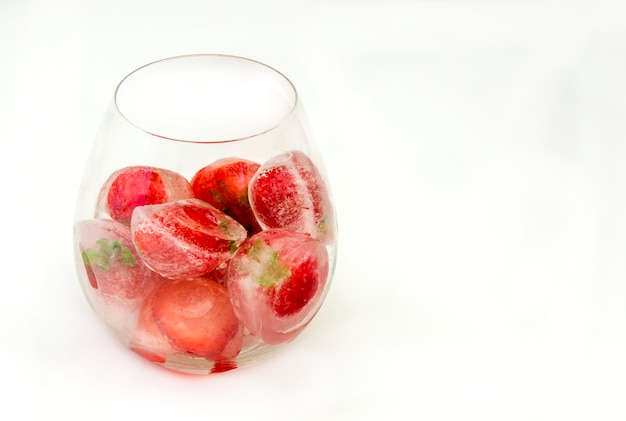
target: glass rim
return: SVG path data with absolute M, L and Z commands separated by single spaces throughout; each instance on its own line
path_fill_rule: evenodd
M 152 61 L 138 67 L 125 75 L 116 86 L 113 95 L 113 101 L 115 110 L 127 123 L 146 134 L 166 140 L 174 141 L 183 143 L 206 144 L 216 144 L 238 142 L 252 139 L 273 131 L 280 127 L 286 121 L 292 116 L 299 103 L 299 94 L 294 84 L 286 75 L 275 68 L 260 61 L 242 56 L 219 53 L 194 53 L 171 56 Z M 214 140 L 197 140 L 172 137 L 150 131 L 135 122 L 124 113 L 120 108 L 118 101 L 118 96 L 120 89 L 130 77 L 149 67 L 162 63 L 200 57 L 211 58 L 222 58 L 238 60 L 260 66 L 269 70 L 287 83 L 293 93 L 293 102 L 288 110 L 277 122 L 266 129 L 248 135 L 224 139 Z

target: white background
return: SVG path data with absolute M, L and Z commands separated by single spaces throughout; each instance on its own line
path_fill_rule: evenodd
M 0 0 L 0 172 L 3 200 L 0 222 L 0 251 L 4 269 L 0 278 L 0 419 L 83 420 L 122 420 L 247 419 L 270 420 L 622 420 L 626 415 L 626 8 L 621 1 L 477 1 L 473 0 L 425 1 L 158 1 Z M 71 239 L 74 203 L 91 143 L 118 81 L 134 68 L 160 58 L 189 53 L 228 53 L 256 59 L 283 71 L 298 88 L 326 160 L 340 220 L 340 255 L 332 289 L 318 317 L 294 343 L 259 365 L 219 375 L 202 377 L 175 374 L 149 364 L 122 347 L 91 311 L 76 282 Z

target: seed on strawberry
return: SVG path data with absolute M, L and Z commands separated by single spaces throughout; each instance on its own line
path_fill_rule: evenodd
M 227 289 L 216 282 L 200 278 L 185 280 L 175 280 L 167 282 L 156 292 L 153 303 L 152 312 L 155 321 L 160 330 L 175 347 L 189 354 L 215 360 L 223 360 L 233 358 L 240 352 L 243 339 L 243 327 L 235 315 L 229 297 Z
M 132 166 L 118 170 L 111 175 L 104 184 L 100 192 L 96 211 L 98 216 L 109 216 L 113 219 L 128 225 L 133 211 L 136 207 L 140 206 L 164 203 L 181 199 L 195 197 L 188 181 L 180 174 L 169 170 L 147 166 Z
M 228 288 L 236 313 L 248 329 L 269 344 L 280 344 L 293 339 L 310 321 L 320 307 L 329 271 L 329 257 L 325 246 L 318 241 L 304 234 L 286 230 L 270 229 L 256 234 L 250 237 L 242 244 L 229 263 Z
M 236 221 L 207 203 L 197 199 L 184 199 L 178 201 L 155 205 L 149 205 L 136 208 L 132 215 L 131 226 L 132 239 L 139 255 L 146 265 L 162 276 L 173 279 L 183 279 L 199 277 L 217 268 L 230 259 L 238 246 L 247 236 L 246 229 Z
M 332 207 L 327 189 L 320 173 L 309 157 L 301 151 L 290 151 L 276 156 L 263 164 L 252 179 L 249 186 L 249 198 L 252 210 L 262 228 L 266 229 L 279 228 L 300 232 L 326 243 L 331 241 L 334 235 L 334 220 Z
M 248 198 L 248 187 L 250 180 L 256 172 L 260 165 L 255 162 L 237 158 L 222 158 L 201 169 L 195 174 L 190 183 L 196 197 L 207 202 L 236 220 L 244 226 L 249 232 L 255 232 L 261 230 L 251 210 Z

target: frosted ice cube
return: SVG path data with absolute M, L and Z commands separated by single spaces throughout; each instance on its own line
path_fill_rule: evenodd
M 147 266 L 164 277 L 174 279 L 197 278 L 215 269 L 230 259 L 237 248 L 247 236 L 247 230 L 236 221 L 207 203 L 197 199 L 185 199 L 174 202 L 137 207 L 133 213 L 131 221 L 132 240 L 141 258 Z
M 276 156 L 264 163 L 249 183 L 249 199 L 252 210 L 262 228 L 266 229 L 279 228 L 291 230 L 307 234 L 326 243 L 330 242 L 334 235 L 334 221 L 333 210 L 327 188 L 317 168 L 307 155 L 299 151 L 291 151 Z
M 96 217 L 108 217 L 128 225 L 134 208 L 138 206 L 157 204 L 194 197 L 194 193 L 188 180 L 180 174 L 166 169 L 148 166 L 130 166 L 118 170 L 111 174 L 102 187 L 99 194 L 96 210 Z
M 270 344 L 279 344 L 291 340 L 308 324 L 320 307 L 325 288 L 329 270 L 329 257 L 326 247 L 318 241 L 304 234 L 291 231 L 274 229 L 260 232 L 249 238 L 242 244 L 229 264 L 228 285 L 229 293 L 236 313 L 243 322 L 246 328 Z
M 131 240 L 131 235 L 129 227 L 113 220 L 101 219 L 83 220 L 76 224 L 76 235 L 84 269 L 83 279 L 87 280 L 98 296 L 109 302 L 113 302 L 133 308 L 142 300 L 153 279 L 154 274 L 141 261 Z

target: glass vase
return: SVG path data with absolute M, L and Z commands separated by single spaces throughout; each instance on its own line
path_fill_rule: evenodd
M 305 112 L 292 83 L 278 71 L 257 61 L 235 56 L 204 54 L 168 58 L 145 65 L 122 79 L 95 139 L 85 170 L 76 206 L 74 229 L 75 260 L 79 283 L 91 307 L 131 351 L 158 365 L 175 371 L 203 374 L 222 372 L 258 362 L 295 339 L 317 314 L 330 287 L 336 259 L 337 227 L 329 183 L 320 153 L 307 126 Z

